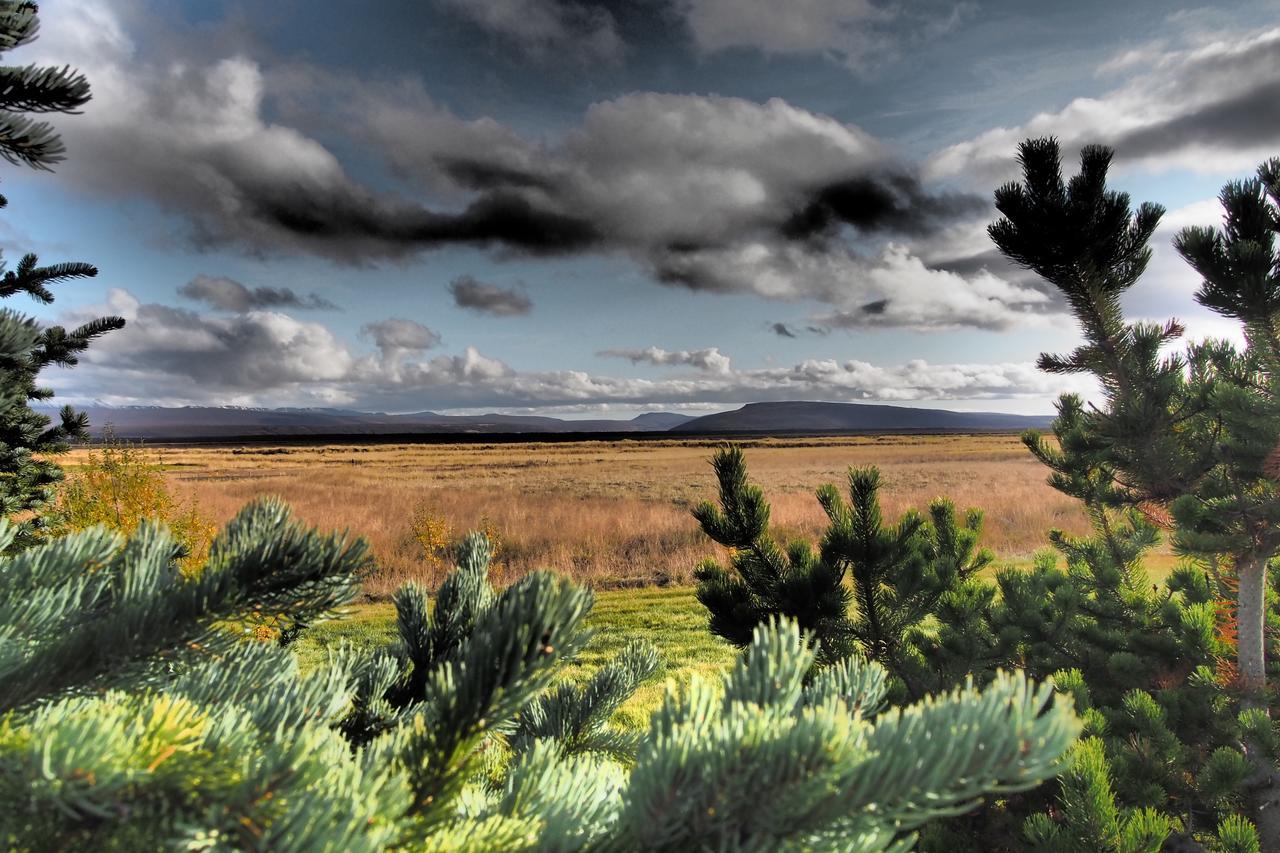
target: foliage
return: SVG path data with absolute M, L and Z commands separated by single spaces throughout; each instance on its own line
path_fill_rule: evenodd
M 433 506 L 424 502 L 419 502 L 412 511 L 409 522 L 411 534 L 429 568 L 436 569 L 442 566 L 448 558 L 452 537 L 452 528 L 447 518 Z
M 934 501 L 926 517 L 910 510 L 894 525 L 885 525 L 879 503 L 880 478 L 876 468 L 849 470 L 849 504 L 832 485 L 818 489 L 818 499 L 830 522 L 817 551 L 802 541 L 779 545 L 768 532 L 770 509 L 761 489 L 749 484 L 742 450 L 726 444 L 711 459 L 719 482 L 719 507 L 705 501 L 692 511 L 709 537 L 731 550 L 729 568 L 709 559 L 697 570 L 699 600 L 709 609 L 712 631 L 739 646 L 746 646 L 757 626 L 780 616 L 793 619 L 817 641 L 820 661 L 831 663 L 858 652 L 883 665 L 894 676 L 897 688 L 913 699 L 959 681 L 921 656 L 918 626 L 936 621 L 952 604 L 952 597 L 981 589 L 968 583 L 993 560 L 990 552 L 976 548 L 981 526 L 981 512 L 969 510 L 962 521 L 948 500 Z
M 445 567 L 453 553 L 463 544 L 464 537 L 456 537 L 453 527 L 445 513 L 436 505 L 421 500 L 414 506 L 409 523 L 411 536 L 422 552 L 421 557 L 432 572 Z M 492 558 L 497 560 L 504 550 L 504 539 L 498 525 L 487 516 L 481 516 L 476 529 L 488 540 Z
M 1056 822 L 1043 812 L 1028 819 L 1025 832 L 1034 849 L 1062 853 L 1158 853 L 1172 831 L 1171 820 L 1153 809 L 1121 809 L 1117 807 L 1104 747 L 1098 739 L 1090 738 L 1078 743 L 1073 749 L 1064 772 L 1059 776 L 1061 818 Z
M 704 503 L 694 511 L 716 541 L 737 546 L 730 558 L 736 576 L 714 563 L 703 568 L 697 598 L 708 607 L 712 630 L 724 636 L 745 616 L 758 622 L 819 612 L 823 603 L 844 601 L 848 611 L 828 610 L 829 619 L 815 620 L 820 666 L 838 665 L 849 656 L 863 655 L 883 665 L 897 687 L 887 694 L 895 702 L 908 701 L 919 684 L 936 693 L 970 678 L 982 684 L 1002 668 L 1018 667 L 1035 679 L 1050 679 L 1076 703 L 1105 768 L 1060 780 L 1057 795 L 1051 787 L 1010 799 L 924 833 L 926 849 L 990 849 L 1007 845 L 1025 820 L 1037 844 L 1084 849 L 1132 849 L 1124 838 L 1212 838 L 1217 822 L 1252 813 L 1241 795 L 1249 753 L 1241 748 L 1250 728 L 1216 675 L 1219 661 L 1231 651 L 1219 630 L 1216 586 L 1205 572 L 1187 566 L 1173 572 L 1162 587 L 1149 584 L 1141 557 L 1158 542 L 1158 531 L 1140 512 L 1108 513 L 1092 537 L 1075 538 L 1056 530 L 1049 535 L 1057 553 L 1041 553 L 1031 570 L 998 569 L 991 580 L 978 573 L 991 559 L 976 546 L 980 519 L 971 514 L 962 525 L 946 501 L 935 502 L 928 518 L 909 512 L 893 527 L 882 523 L 877 500 L 878 477 L 870 470 L 851 470 L 851 502 L 846 504 L 827 486 L 817 492 L 831 521 L 817 557 L 770 561 L 770 555 L 812 554 L 802 543 L 779 547 L 767 532 L 769 506 L 760 489 L 749 482 L 742 451 L 726 446 L 712 459 L 721 485 L 719 507 Z M 1277 754 L 1269 747 L 1252 757 L 1270 760 Z M 1097 800 L 1107 799 L 1106 815 L 1092 809 Z
M 1105 186 L 1112 151 L 1096 145 L 1082 149 L 1080 174 L 1065 181 L 1056 139 L 1023 142 L 1019 154 L 1024 180 L 998 188 L 995 203 L 1002 216 L 988 231 L 1006 257 L 1040 275 L 1061 292 L 1080 324 L 1086 342 L 1069 355 L 1042 355 L 1040 368 L 1057 373 L 1086 373 L 1099 380 L 1101 403 L 1086 410 L 1079 398 L 1068 396 L 1060 400 L 1056 450 L 1033 434 L 1026 439 L 1033 452 L 1054 470 L 1052 485 L 1084 501 L 1100 526 L 1119 508 L 1136 505 L 1161 518 L 1171 509 L 1178 549 L 1233 572 L 1238 582 L 1238 670 L 1245 687 L 1258 694 L 1265 686 L 1265 606 L 1267 564 L 1280 550 L 1280 489 L 1265 462 L 1280 446 L 1280 261 L 1275 249 L 1280 193 L 1280 160 L 1262 165 L 1256 180 L 1230 183 L 1221 191 L 1225 229 L 1189 228 L 1179 233 L 1174 246 L 1204 279 L 1196 298 L 1201 304 L 1240 323 L 1247 343 L 1242 352 L 1223 340 L 1192 344 L 1183 352 L 1168 352 L 1183 331 L 1179 323 L 1129 323 L 1123 316 L 1121 296 L 1140 279 L 1151 253 L 1147 243 L 1164 211 L 1148 203 L 1131 212 L 1129 197 Z
M 1147 203 L 1131 213 L 1128 195 L 1106 189 L 1111 150 L 1093 145 L 1082 150 L 1080 174 L 1064 180 L 1057 140 L 1039 138 L 1019 147 L 1024 180 L 997 189 L 995 202 L 1002 216 L 988 231 L 1007 258 L 1039 274 L 1061 292 L 1078 320 L 1086 342 L 1067 356 L 1042 355 L 1039 366 L 1052 372 L 1090 374 L 1103 391 L 1099 404 L 1086 409 L 1079 397 L 1063 396 L 1054 429 L 1057 448 L 1031 433 L 1025 439 L 1032 452 L 1054 471 L 1049 483 L 1084 502 L 1094 519 L 1102 546 L 1115 548 L 1125 535 L 1113 530 L 1126 508 L 1137 508 L 1152 519 L 1172 526 L 1176 550 L 1198 560 L 1209 581 L 1205 595 L 1226 598 L 1228 608 L 1211 605 L 1227 624 L 1218 634 L 1235 645 L 1236 666 L 1217 668 L 1244 692 L 1244 707 L 1267 707 L 1268 657 L 1274 662 L 1274 641 L 1268 638 L 1268 566 L 1280 550 L 1280 485 L 1268 464 L 1280 450 L 1280 258 L 1274 242 L 1280 227 L 1280 159 L 1262 164 L 1256 179 L 1229 183 L 1221 191 L 1224 228 L 1188 228 L 1178 233 L 1174 246 L 1203 279 L 1195 298 L 1203 305 L 1239 323 L 1246 343 L 1242 351 L 1225 341 L 1192 342 L 1182 352 L 1170 349 L 1183 332 L 1179 323 L 1129 323 L 1122 314 L 1121 297 L 1140 277 L 1151 254 L 1147 243 L 1163 211 Z M 1203 761 L 1218 757 L 1209 778 L 1234 780 L 1233 796 L 1269 841 L 1280 843 L 1280 776 L 1274 750 L 1243 735 L 1245 761 L 1222 740 L 1222 726 L 1215 726 L 1168 740 L 1159 760 L 1173 763 L 1180 747 Z M 1183 649 L 1187 671 L 1201 664 L 1211 616 L 1200 611 Z M 1127 576 L 1141 547 L 1110 556 L 1112 570 Z M 1223 774 L 1226 761 L 1250 766 L 1250 773 Z M 1177 799 L 1179 785 L 1149 780 Z M 1198 583 L 1183 575 L 1183 592 Z
M 38 540 L 46 524 L 43 516 L 63 472 L 48 456 L 67 450 L 69 440 L 86 434 L 87 418 L 69 407 L 62 407 L 57 424 L 29 404 L 50 400 L 54 392 L 37 384 L 38 374 L 49 365 L 72 367 L 92 340 L 125 324 L 120 317 L 99 318 L 69 331 L 61 326 L 39 327 L 34 321 L 8 309 L 0 310 L 0 487 L 0 516 L 15 519 L 17 526 L 8 540 L 10 549 L 25 547 Z M 64 145 L 48 122 L 36 121 L 21 113 L 73 112 L 90 98 L 86 78 L 69 68 L 0 66 L 0 156 L 9 162 L 45 170 L 64 158 Z M 0 298 L 25 293 L 43 305 L 54 301 L 50 285 L 98 274 L 94 266 L 76 261 L 40 267 L 38 256 L 28 253 L 10 270 L 0 263 Z M 38 26 L 36 3 L 0 0 L 0 53 L 29 43 L 36 37 Z M 0 208 L 8 203 L 0 196 Z
M 206 562 L 216 528 L 203 517 L 195 503 L 177 498 L 168 490 L 161 465 L 148 457 L 140 446 L 116 439 L 107 432 L 102 443 L 87 453 L 83 462 L 65 482 L 59 493 L 55 510 L 51 515 L 51 526 L 58 532 L 79 531 L 99 524 L 130 536 L 146 519 L 165 524 L 183 548 L 183 554 L 177 563 L 184 572 L 194 571 Z
M 171 567 L 177 544 L 162 528 L 144 524 L 129 541 L 101 528 L 77 532 L 0 561 L 0 683 L 5 715 L 0 721 L 0 839 L 14 848 L 228 846 L 252 849 L 379 849 L 393 843 L 449 849 L 685 849 L 692 847 L 852 846 L 856 849 L 906 849 L 911 831 L 935 816 L 966 810 L 985 793 L 1022 790 L 1050 775 L 1080 726 L 1064 699 L 1013 674 L 878 715 L 887 679 L 880 667 L 850 659 L 809 681 L 814 653 L 793 623 L 761 627 L 742 659 L 720 686 L 700 680 L 667 697 L 642 740 L 618 738 L 604 722 L 609 710 L 653 669 L 653 653 L 637 646 L 581 688 L 544 692 L 559 662 L 583 646 L 590 593 L 540 573 L 497 593 L 487 583 L 488 546 L 482 536 L 469 537 L 432 608 L 421 590 L 408 587 L 397 600 L 399 642 L 364 658 L 340 653 L 304 678 L 287 649 L 242 641 L 219 626 L 251 612 L 289 613 L 317 620 L 351 597 L 366 558 L 363 544 L 306 531 L 276 502 L 249 506 L 214 542 L 208 566 L 188 578 Z M 503 741 L 513 758 L 495 770 L 485 764 Z M 775 794 L 765 808 L 755 794 L 766 786 Z
M 1066 567 L 1045 554 L 1030 572 L 1001 570 L 992 584 L 967 571 L 973 548 L 947 550 L 958 526 L 943 517 L 932 526 L 910 512 L 893 528 L 881 522 L 872 471 L 850 471 L 850 506 L 829 486 L 817 494 L 831 522 L 818 555 L 804 543 L 781 548 L 767 535 L 768 505 L 747 479 L 740 453 L 722 450 L 714 460 L 720 484 L 720 509 L 705 503 L 694 512 L 710 537 L 732 548 L 731 572 L 712 563 L 702 569 L 699 596 L 711 612 L 712 630 L 741 643 L 741 626 L 790 613 L 809 619 L 831 662 L 856 649 L 881 662 L 911 690 L 915 660 L 934 678 L 985 677 L 997 667 L 1021 666 L 1033 677 L 1052 677 L 1084 713 L 1088 735 L 1056 786 L 974 814 L 926 837 L 927 846 L 988 848 L 1005 843 L 1010 817 L 1026 816 L 1024 835 L 1038 849 L 1139 850 L 1189 844 L 1240 850 L 1280 842 L 1280 770 L 1275 729 L 1262 709 L 1269 637 L 1267 565 L 1280 547 L 1280 496 L 1272 467 L 1280 451 L 1280 264 L 1273 239 L 1280 226 L 1280 160 L 1262 165 L 1257 180 L 1229 184 L 1222 192 L 1226 228 L 1183 230 L 1175 245 L 1203 277 L 1200 303 L 1241 322 L 1247 344 L 1244 352 L 1214 340 L 1168 354 L 1182 327 L 1124 321 L 1120 297 L 1139 279 L 1151 254 L 1147 244 L 1163 211 L 1150 203 L 1131 211 L 1128 196 L 1106 189 L 1109 149 L 1084 148 L 1079 175 L 1064 181 L 1056 140 L 1030 140 L 1019 149 L 1024 179 L 995 193 L 1001 217 L 988 231 L 1004 255 L 1056 285 L 1081 324 L 1086 342 L 1067 356 L 1042 355 L 1042 370 L 1094 375 L 1103 393 L 1100 405 L 1088 408 L 1074 395 L 1060 398 L 1053 443 L 1031 432 L 1025 444 L 1051 470 L 1050 485 L 1083 502 L 1095 527 L 1092 537 L 1049 534 Z M 1198 559 L 1170 575 L 1163 588 L 1149 584 L 1141 559 L 1159 539 L 1157 524 L 1172 525 L 1178 552 Z

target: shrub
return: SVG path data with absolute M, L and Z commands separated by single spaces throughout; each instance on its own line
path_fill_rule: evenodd
M 449 521 L 434 505 L 420 501 L 414 508 L 410 518 L 410 528 L 413 539 L 422 551 L 422 557 L 430 568 L 435 569 L 441 567 L 447 560 L 452 543 L 452 527 Z
M 60 492 L 52 518 L 55 528 L 61 532 L 81 530 L 98 524 L 131 536 L 144 521 L 160 522 L 168 527 L 182 548 L 179 566 L 186 572 L 194 571 L 205 563 L 217 528 L 202 516 L 194 501 L 178 499 L 168 488 L 161 465 L 147 456 L 142 446 L 118 440 L 109 432 L 101 444 L 88 452 L 82 465 L 69 476 Z

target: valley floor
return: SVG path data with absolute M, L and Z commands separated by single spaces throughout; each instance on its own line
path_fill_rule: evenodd
M 449 547 L 472 529 L 486 530 L 499 544 L 493 580 L 501 585 L 534 569 L 549 569 L 599 589 L 690 584 L 695 565 L 718 552 L 690 516 L 691 507 L 716 495 L 709 460 L 715 443 L 693 439 L 540 444 L 265 446 L 180 448 L 148 447 L 176 493 L 188 497 L 210 521 L 220 524 L 254 496 L 282 495 L 302 518 L 324 529 L 345 528 L 370 540 L 378 567 L 365 583 L 372 597 L 384 599 L 406 579 L 436 585 L 447 569 Z M 844 483 L 849 466 L 877 465 L 883 474 L 886 516 L 893 518 L 907 507 L 925 508 L 934 497 L 949 496 L 960 508 L 977 507 L 985 511 L 984 542 L 1005 563 L 1025 563 L 1047 543 L 1046 532 L 1055 527 L 1082 534 L 1088 527 L 1078 505 L 1045 485 L 1046 469 L 1033 459 L 1014 434 L 752 439 L 743 442 L 752 478 L 762 486 L 773 505 L 772 522 L 782 538 L 815 537 L 826 521 L 813 493 L 824 482 Z M 86 451 L 76 450 L 67 461 L 71 473 Z

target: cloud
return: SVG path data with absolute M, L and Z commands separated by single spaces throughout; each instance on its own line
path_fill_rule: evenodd
M 931 177 L 963 176 L 986 184 L 1016 176 L 1016 145 L 1025 138 L 1056 135 L 1068 153 L 1087 143 L 1103 143 L 1116 148 L 1117 164 L 1154 170 L 1176 168 L 1208 173 L 1234 172 L 1250 169 L 1274 152 L 1280 140 L 1280 29 L 1271 29 L 1236 38 L 1216 40 L 1183 49 L 1160 49 L 1153 44 L 1132 55 L 1110 60 L 1102 66 L 1109 72 L 1119 68 L 1136 72 L 1126 83 L 1098 98 L 1077 98 L 1060 111 L 1041 113 L 1020 126 L 997 128 L 938 152 L 927 165 L 926 174 Z
M 658 366 L 688 365 L 710 373 L 728 374 L 731 369 L 731 361 L 716 348 L 709 348 L 694 350 L 669 351 L 653 346 L 642 349 L 611 349 L 598 352 L 596 356 L 627 359 L 634 364 L 645 363 Z
M 605 244 L 640 251 L 659 251 L 670 245 L 724 244 L 743 231 L 794 232 L 804 238 L 839 221 L 861 228 L 926 230 L 954 200 L 936 205 L 880 142 L 860 129 L 774 99 L 761 103 L 731 97 L 635 93 L 591 104 L 578 127 L 552 143 L 531 143 L 491 120 L 463 121 L 448 115 L 423 92 L 399 89 L 392 93 L 371 93 L 354 104 L 371 144 L 384 153 L 397 173 L 431 191 L 451 186 L 456 192 L 505 192 L 535 201 L 544 208 L 593 222 Z M 839 187 L 856 185 L 876 206 L 865 211 L 855 204 L 840 204 Z M 814 227 L 798 227 L 798 219 L 818 219 Z M 420 145 L 404 146 L 405 138 L 420 140 Z
M 583 61 L 618 60 L 623 52 L 623 43 L 617 32 L 614 19 L 607 9 L 595 4 L 568 2 L 564 0 L 440 0 L 441 5 L 459 16 L 516 45 L 534 58 L 546 59 L 552 56 L 569 56 Z
M 795 0 L 786 4 L 769 0 L 684 0 L 679 4 L 698 47 L 707 53 L 733 48 L 754 48 L 770 54 L 825 54 L 855 70 L 864 71 L 876 64 L 895 58 L 903 44 L 924 42 L 948 32 L 976 10 L 976 3 L 916 3 L 912 9 L 902 4 L 875 3 L 870 0 Z
M 797 334 L 786 324 L 782 322 L 775 322 L 770 325 L 770 330 L 779 337 L 792 338 L 796 338 Z
M 314 293 L 302 297 L 289 288 L 258 287 L 251 289 L 234 279 L 199 275 L 179 288 L 179 294 L 195 301 L 203 302 L 213 308 L 241 313 L 264 308 L 282 308 L 328 310 L 340 310 L 334 303 Z
M 298 130 L 263 118 L 266 84 L 261 67 L 245 57 L 226 58 L 207 66 L 174 64 L 167 67 L 150 67 L 122 58 L 84 69 L 94 82 L 94 98 L 77 121 L 68 123 L 63 135 L 78 153 L 60 172 L 74 184 L 113 197 L 144 196 L 187 219 L 189 239 L 199 247 L 240 246 L 257 255 L 304 251 L 353 264 L 381 258 L 402 258 L 440 245 L 499 245 L 513 251 L 536 254 L 578 251 L 599 242 L 593 225 L 577 216 L 540 206 L 537 199 L 507 191 L 479 192 L 460 210 L 440 211 L 396 195 L 371 191 L 352 180 L 336 157 L 322 144 Z
M 324 326 L 267 310 L 209 317 L 159 304 L 144 304 L 125 290 L 112 290 L 106 303 L 64 316 L 67 322 L 111 312 L 127 317 L 129 325 L 93 346 L 76 369 L 50 372 L 49 379 L 60 399 L 72 402 L 96 401 L 111 404 L 232 404 L 260 406 L 334 405 L 374 411 L 411 411 L 488 407 L 554 407 L 736 404 L 753 401 L 794 399 L 910 401 L 1044 399 L 1065 389 L 1088 390 L 1072 377 L 1048 376 L 1029 363 L 973 363 L 935 364 L 919 360 L 888 366 L 857 360 L 810 359 L 788 366 L 735 370 L 715 348 L 670 352 L 658 349 L 615 352 L 616 356 L 669 365 L 687 364 L 698 371 L 656 378 L 602 376 L 575 370 L 522 372 L 469 346 L 457 355 L 425 356 L 425 350 L 439 341 L 431 330 L 410 321 L 383 321 L 367 331 L 377 351 L 358 352 Z
M 339 381 L 346 377 L 355 361 L 345 345 L 324 325 L 300 321 L 279 312 L 256 310 L 230 316 L 210 316 L 159 304 L 143 304 L 127 291 L 112 289 L 106 305 L 83 310 L 84 316 L 99 316 L 101 307 L 128 320 L 124 329 L 95 343 L 88 363 L 111 366 L 112 371 L 95 381 L 103 388 L 127 386 L 140 373 L 173 390 L 193 391 L 216 398 L 223 393 L 262 393 L 297 383 L 321 383 Z
M 421 353 L 438 345 L 441 341 L 441 337 L 437 332 L 422 324 L 411 320 L 392 318 L 362 326 L 361 331 L 362 336 L 372 339 L 385 360 L 390 361 Z
M 266 72 L 247 56 L 160 66 L 139 62 L 126 45 L 107 58 L 90 53 L 96 95 L 85 115 L 68 125 L 69 142 L 80 152 L 61 175 L 71 184 L 116 198 L 140 195 L 181 216 L 188 238 L 201 247 L 235 247 L 256 255 L 309 253 L 349 264 L 407 261 L 432 248 L 474 246 L 503 255 L 611 254 L 628 257 L 660 283 L 692 289 L 786 299 L 815 299 L 846 312 L 887 297 L 879 323 L 1003 328 L 1042 310 L 1034 294 L 1014 285 L 1001 288 L 990 271 L 929 278 L 952 295 L 941 302 L 964 310 L 932 311 L 933 294 L 923 287 L 888 288 L 882 272 L 906 265 L 891 254 L 864 260 L 848 247 L 855 242 L 895 240 L 918 246 L 986 205 L 985 197 L 933 192 L 881 142 L 856 126 L 774 99 L 761 103 L 735 97 L 634 93 L 591 104 L 577 127 L 557 136 L 530 138 L 490 118 L 462 119 L 431 99 L 417 80 L 368 82 L 300 64 Z M 385 159 L 402 192 L 369 189 L 351 177 L 334 153 L 317 139 L 325 133 L 349 134 L 360 149 Z M 912 265 L 916 281 L 927 277 Z
M 533 306 L 532 301 L 522 288 L 504 288 L 480 281 L 469 275 L 464 275 L 453 280 L 448 286 L 457 306 L 478 312 L 498 316 L 517 316 L 530 314 Z
M 808 296 L 845 307 L 812 319 L 819 328 L 904 327 L 920 329 L 977 328 L 997 330 L 1041 321 L 1056 306 L 1042 290 L 1012 283 L 981 269 L 968 276 L 931 268 L 902 244 L 889 243 L 878 255 L 868 258 L 846 250 L 815 251 L 806 246 L 769 244 L 761 242 L 721 250 L 690 252 L 672 261 L 662 273 L 669 281 L 702 290 L 735 291 L 749 289 L 761 295 L 776 298 Z
M 840 225 L 850 225 L 867 232 L 887 231 L 902 234 L 927 235 L 960 218 L 986 212 L 988 204 L 984 199 L 968 194 L 930 194 L 925 191 L 917 178 L 904 174 L 892 174 L 876 178 L 860 177 L 829 184 L 814 194 L 803 208 L 794 212 L 781 229 L 785 237 L 808 238 L 832 234 Z
M 900 236 L 923 240 L 989 206 L 976 195 L 930 192 L 875 139 L 859 129 L 774 99 L 762 104 L 736 98 L 638 93 L 591 105 L 579 127 L 555 147 L 523 146 L 491 125 L 454 126 L 455 135 L 437 133 L 440 114 L 412 103 L 374 108 L 367 125 L 401 172 L 432 186 L 444 175 L 461 189 L 531 193 L 558 210 L 573 211 L 597 225 L 604 245 L 625 249 L 660 283 L 692 289 L 782 299 L 816 299 L 845 308 L 872 302 L 889 294 L 868 291 L 868 280 L 886 288 L 884 262 L 859 260 L 843 246 L 846 232 L 862 239 Z M 894 310 L 882 313 L 880 322 L 888 326 L 900 318 L 922 328 L 935 318 L 948 327 L 1006 328 L 1045 300 L 1037 291 L 1001 286 L 991 273 L 977 270 L 970 275 L 937 276 L 931 283 L 958 292 L 970 291 L 983 304 L 952 312 L 960 297 L 948 298 L 940 312 L 909 303 L 935 299 L 927 286 L 894 290 Z M 492 163 L 482 170 L 478 165 L 480 137 L 494 140 Z M 395 147 L 395 138 L 439 140 L 439 146 Z M 471 151 L 465 171 L 458 169 L 463 144 Z

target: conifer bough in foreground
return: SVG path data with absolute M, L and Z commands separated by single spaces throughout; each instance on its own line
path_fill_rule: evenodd
M 612 734 L 603 720 L 654 667 L 643 647 L 630 651 L 581 689 L 547 690 L 559 662 L 585 645 L 591 593 L 546 574 L 531 575 L 498 594 L 488 583 L 488 545 L 473 534 L 431 609 L 422 590 L 410 587 L 397 597 L 398 642 L 363 658 L 344 651 L 304 678 L 288 648 L 231 636 L 223 626 L 268 613 L 314 621 L 353 595 L 366 558 L 363 544 L 308 531 L 275 502 L 252 504 L 216 539 L 208 565 L 189 578 L 174 568 L 175 541 L 159 528 L 145 528 L 127 542 L 102 528 L 75 533 L 0 562 L 0 683 L 5 713 L 0 728 L 0 844 L 18 848 L 227 846 L 257 850 L 378 849 L 394 845 L 448 849 L 644 850 L 825 848 L 853 850 L 909 850 L 913 831 L 930 819 L 969 811 L 985 794 L 1025 790 L 1052 776 L 1080 729 L 1068 699 L 1017 674 L 999 674 L 982 691 L 968 686 L 901 708 L 883 710 L 887 678 L 881 667 L 851 657 L 811 678 L 814 652 L 792 622 L 757 628 L 745 654 L 719 686 L 700 681 L 668 694 L 638 741 Z

